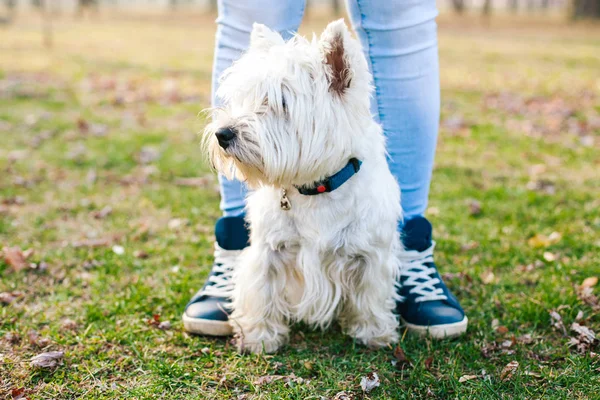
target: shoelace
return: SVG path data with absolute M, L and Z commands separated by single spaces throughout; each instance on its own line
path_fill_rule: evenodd
M 232 278 L 234 270 L 237 264 L 237 260 L 242 250 L 226 250 L 221 248 L 215 243 L 214 259 L 215 263 L 213 267 L 213 275 L 210 276 L 208 285 L 202 290 L 201 295 L 224 298 L 230 298 L 234 288 L 234 284 Z
M 402 286 L 413 287 L 408 293 L 419 295 L 415 298 L 415 302 L 421 302 L 439 300 L 447 300 L 447 296 L 443 294 L 443 288 L 436 288 L 436 285 L 440 283 L 440 280 L 432 275 L 436 272 L 435 268 L 424 265 L 427 263 L 433 263 L 433 251 L 436 243 L 432 241 L 432 245 L 427 249 L 421 252 L 413 250 L 407 251 L 402 251 L 399 256 L 401 263 L 401 268 L 400 277 L 408 277 L 402 284 Z

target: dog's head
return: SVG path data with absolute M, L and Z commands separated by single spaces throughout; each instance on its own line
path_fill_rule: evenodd
M 318 40 L 315 36 L 310 42 L 299 35 L 285 42 L 279 34 L 260 24 L 254 24 L 249 50 L 223 74 L 217 96 L 224 106 L 213 109 L 213 122 L 205 128 L 204 138 L 211 161 L 218 170 L 229 177 L 236 176 L 254 187 L 261 184 L 288 185 L 300 185 L 315 181 L 334 173 L 348 161 L 366 120 L 372 121 L 369 110 L 371 79 L 366 60 L 358 42 L 352 38 L 344 22 L 340 20 L 329 24 Z

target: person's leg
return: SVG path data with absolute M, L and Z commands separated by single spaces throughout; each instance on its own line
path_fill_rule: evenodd
M 210 275 L 203 288 L 194 295 L 186 307 L 183 316 L 184 327 L 187 331 L 198 334 L 219 335 L 229 335 L 232 330 L 228 321 L 229 313 L 228 303 L 233 287 L 231 280 L 232 274 L 236 266 L 240 250 L 247 246 L 249 234 L 244 219 L 245 201 L 247 190 L 243 183 L 220 176 L 221 208 L 223 215 L 217 222 L 215 229 L 215 262 Z M 304 10 L 304 0 L 219 0 L 218 7 L 219 11 L 212 84 L 212 106 L 219 106 L 220 100 L 215 96 L 221 75 L 248 47 L 253 23 L 258 22 L 280 32 L 284 38 L 289 38 L 298 28 L 301 22 Z
M 406 299 L 398 305 L 398 311 L 409 329 L 420 332 L 428 331 L 434 336 L 449 336 L 459 334 L 466 330 L 467 320 L 461 307 L 442 282 L 433 262 L 433 251 L 434 243 L 431 238 L 431 225 L 423 216 L 427 206 L 437 138 L 440 107 L 440 93 L 435 0 L 347 0 L 349 13 L 354 27 L 361 42 L 372 72 L 376 91 L 372 103 L 373 112 L 381 124 L 386 135 L 390 169 L 400 184 L 404 219 L 399 226 L 406 250 L 401 255 L 405 262 L 400 281 L 401 285 L 400 294 Z
M 427 205 L 438 130 L 440 102 L 439 69 L 437 47 L 437 30 L 435 20 L 437 13 L 434 0 L 388 0 L 384 1 L 348 0 L 348 7 L 353 25 L 362 44 L 374 78 L 376 93 L 372 100 L 373 113 L 382 125 L 386 135 L 390 169 L 400 183 L 402 204 L 405 220 L 424 214 Z
M 285 39 L 289 38 L 297 31 L 303 16 L 305 5 L 305 0 L 251 0 L 247 1 L 227 0 L 218 0 L 219 13 L 217 24 L 216 42 L 212 81 L 212 106 L 218 106 L 220 101 L 215 94 L 219 84 L 219 79 L 222 73 L 248 48 L 253 22 L 261 23 L 272 29 L 280 32 Z M 229 180 L 221 175 L 219 179 L 221 198 L 220 207 L 224 216 L 239 216 L 244 214 L 245 200 L 247 190 L 244 184 L 237 180 Z

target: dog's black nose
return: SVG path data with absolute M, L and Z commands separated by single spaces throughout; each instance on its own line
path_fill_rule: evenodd
M 229 127 L 225 127 L 220 129 L 215 133 L 220 146 L 224 149 L 228 149 L 227 148 L 235 138 L 236 136 L 236 132 L 233 128 Z

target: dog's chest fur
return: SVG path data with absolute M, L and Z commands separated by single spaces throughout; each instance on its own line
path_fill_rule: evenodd
M 343 306 L 345 295 L 357 286 L 372 265 L 385 265 L 387 261 L 380 258 L 389 255 L 397 240 L 396 223 L 400 216 L 398 191 L 379 189 L 397 186 L 383 159 L 373 158 L 364 163 L 360 172 L 335 191 L 327 194 L 308 196 L 300 194 L 294 189 L 287 192 L 292 208 L 284 211 L 280 206 L 281 191 L 271 187 L 260 188 L 248 198 L 248 216 L 252 234 L 251 240 L 270 254 L 273 273 L 284 279 L 286 298 L 294 312 L 293 319 L 324 326 L 331 322 Z

